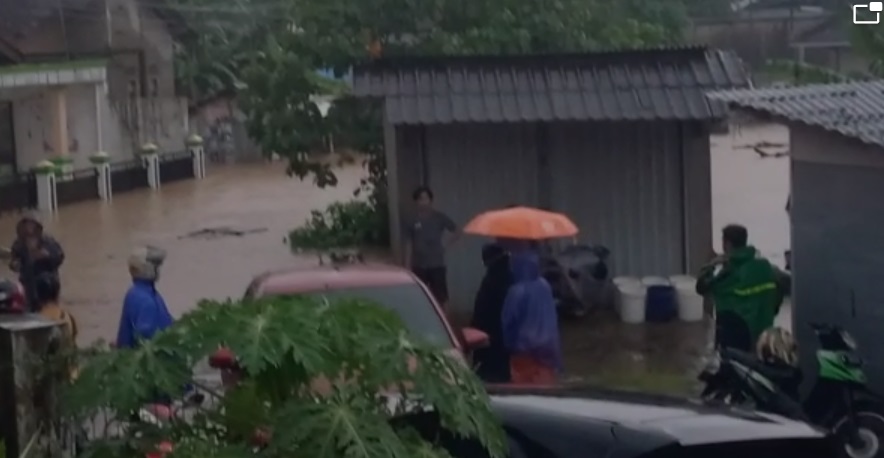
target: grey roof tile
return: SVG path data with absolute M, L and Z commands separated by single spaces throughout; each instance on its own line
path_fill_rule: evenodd
M 461 122 L 514 122 L 592 120 L 702 120 L 721 117 L 726 113 L 723 103 L 705 98 L 705 91 L 748 87 L 748 75 L 734 53 L 700 48 L 678 48 L 594 53 L 571 55 L 519 56 L 455 56 L 384 59 L 355 68 L 353 92 L 359 96 L 385 98 L 388 121 L 397 124 L 431 124 Z
M 708 93 L 708 99 L 722 101 L 734 107 L 765 113 L 784 118 L 790 121 L 820 128 L 862 141 L 869 144 L 884 146 L 884 79 L 875 81 L 812 85 L 797 87 L 720 91 Z

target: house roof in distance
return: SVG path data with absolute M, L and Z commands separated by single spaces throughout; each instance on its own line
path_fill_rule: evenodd
M 394 124 L 432 124 L 466 122 L 496 122 L 666 120 L 705 120 L 723 117 L 726 111 L 722 103 L 706 99 L 705 91 L 749 87 L 748 73 L 735 53 L 696 47 L 608 51 L 579 54 L 541 55 L 454 56 L 401 57 L 381 59 L 355 67 L 353 88 L 357 96 L 385 98 L 387 120 Z

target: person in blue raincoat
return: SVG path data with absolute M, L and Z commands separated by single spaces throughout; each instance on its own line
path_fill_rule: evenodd
M 548 384 L 555 383 L 562 368 L 561 346 L 556 307 L 551 287 L 541 275 L 539 256 L 530 249 L 510 254 L 510 264 L 514 283 L 510 288 L 505 299 L 502 312 L 502 332 L 505 346 L 510 353 L 510 362 L 511 382 L 517 384 Z
M 140 341 L 150 339 L 157 333 L 171 326 L 174 321 L 163 298 L 156 288 L 160 268 L 165 258 L 165 252 L 161 249 L 149 246 L 135 248 L 128 259 L 128 266 L 133 282 L 125 297 L 116 342 L 118 348 L 136 348 Z

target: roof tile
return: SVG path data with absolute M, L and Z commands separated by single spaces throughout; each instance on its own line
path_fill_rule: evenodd
M 748 77 L 739 60 L 733 53 L 699 48 L 685 48 L 592 53 L 575 55 L 435 57 L 386 59 L 357 67 L 354 77 L 354 93 L 359 96 L 386 98 L 388 120 L 395 124 L 430 124 L 460 122 L 495 122 L 658 119 L 665 120 L 701 120 L 720 117 L 725 113 L 722 102 L 707 100 L 704 94 L 708 91 L 748 86 Z

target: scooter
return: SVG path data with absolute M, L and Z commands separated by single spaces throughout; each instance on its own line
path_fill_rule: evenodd
M 816 356 L 819 368 L 816 381 L 809 395 L 804 400 L 797 394 L 802 375 L 797 368 L 768 365 L 752 354 L 732 349 L 720 349 L 718 356 L 698 377 L 706 384 L 701 396 L 706 400 L 733 405 L 753 405 L 758 409 L 820 426 L 832 431 L 844 444 L 844 456 L 851 458 L 884 458 L 884 399 L 868 388 L 862 360 L 857 353 L 857 343 L 849 333 L 835 325 L 811 324 L 819 344 Z
M 613 288 L 607 264 L 607 260 L 610 254 L 608 249 L 602 246 L 594 245 L 574 244 L 555 253 L 548 247 L 542 254 L 542 275 L 551 286 L 558 310 L 564 314 L 576 317 L 585 316 L 592 307 L 613 305 Z

